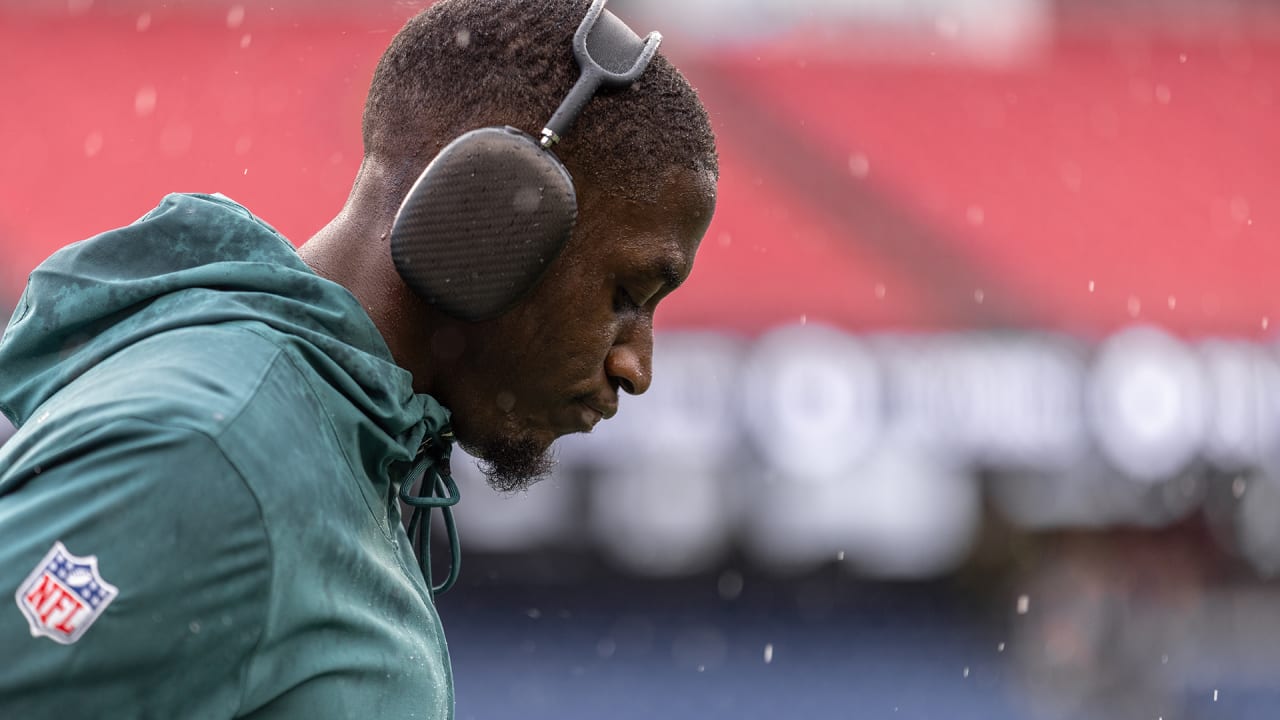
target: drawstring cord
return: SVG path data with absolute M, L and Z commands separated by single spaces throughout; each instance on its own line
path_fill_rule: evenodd
M 447 424 L 439 433 L 429 432 L 419 448 L 418 456 L 400 488 L 399 499 L 414 508 L 406 531 L 417 556 L 421 572 L 434 597 L 448 591 L 458 580 L 461 559 L 460 544 L 451 508 L 461 500 L 458 488 L 450 473 L 449 458 L 453 434 Z M 439 585 L 433 585 L 430 550 L 432 518 L 431 511 L 438 508 L 442 511 L 450 550 L 449 576 Z M 413 479 L 422 476 L 421 495 L 411 495 Z

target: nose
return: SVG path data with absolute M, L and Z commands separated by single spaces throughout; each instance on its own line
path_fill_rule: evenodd
M 652 369 L 652 350 L 653 342 L 651 329 L 645 328 L 620 339 L 609 351 L 605 359 L 605 371 L 611 382 L 628 394 L 639 395 L 647 391 L 651 383 Z

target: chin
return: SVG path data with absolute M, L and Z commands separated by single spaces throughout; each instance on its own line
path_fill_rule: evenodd
M 462 448 L 478 460 L 480 468 L 492 488 L 503 492 L 510 492 L 524 490 L 548 476 L 554 467 L 555 461 L 551 448 L 553 439 L 544 438 L 540 433 L 495 435 L 479 438 L 469 438 L 458 435 L 458 441 Z

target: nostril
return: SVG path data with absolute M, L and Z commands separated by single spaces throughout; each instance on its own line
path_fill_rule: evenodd
M 634 383 L 627 379 L 623 378 L 616 378 L 616 381 L 621 389 L 628 394 L 635 395 L 635 388 Z

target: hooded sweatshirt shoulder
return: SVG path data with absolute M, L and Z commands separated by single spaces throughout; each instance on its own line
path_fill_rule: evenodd
M 373 712 L 385 717 L 451 717 L 453 701 L 447 654 L 438 618 L 401 526 L 394 491 L 430 421 L 442 422 L 447 414 L 428 397 L 413 394 L 408 375 L 395 365 L 367 315 L 345 290 L 310 273 L 284 238 L 241 207 L 219 196 L 173 195 L 137 223 L 64 248 L 34 271 L 0 345 L 0 407 L 20 429 L 0 451 L 0 588 L 14 603 L 0 613 L 0 644 L 10 656 L 0 680 L 0 716 L 49 716 L 68 707 L 93 707 L 110 717 L 346 717 Z

